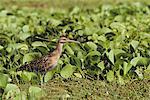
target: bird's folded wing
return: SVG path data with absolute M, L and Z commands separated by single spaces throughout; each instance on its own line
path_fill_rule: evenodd
M 32 72 L 41 73 L 47 72 L 47 71 L 52 68 L 49 67 L 53 67 L 51 61 L 52 63 L 51 58 L 52 57 L 46 56 L 45 56 L 41 58 L 30 62 L 30 63 L 22 65 L 21 67 L 17 68 L 17 71 L 23 71 L 24 70 Z

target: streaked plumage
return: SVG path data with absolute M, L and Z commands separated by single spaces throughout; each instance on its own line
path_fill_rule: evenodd
M 36 60 L 32 61 L 29 63 L 22 66 L 17 69 L 17 71 L 24 70 L 25 70 L 38 73 L 45 74 L 47 71 L 51 70 L 56 67 L 58 61 L 61 55 L 62 51 L 63 44 L 67 42 L 73 42 L 80 43 L 77 41 L 71 40 L 65 37 L 61 37 L 58 42 L 55 50 L 47 55 L 44 56 Z

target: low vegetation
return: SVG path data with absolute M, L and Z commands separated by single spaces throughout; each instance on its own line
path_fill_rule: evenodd
M 0 96 L 4 99 L 11 99 L 20 100 L 20 98 L 24 98 L 33 99 L 40 98 L 46 95 L 47 98 L 52 98 L 48 96 L 57 96 L 53 98 L 76 98 L 101 99 L 105 98 L 112 99 L 139 99 L 141 98 L 147 100 L 150 98 L 149 92 L 150 80 L 150 15 L 150 8 L 148 4 L 136 2 L 129 4 L 130 3 L 108 4 L 102 4 L 98 7 L 92 8 L 86 8 L 82 9 L 78 6 L 72 7 L 68 10 L 58 10 L 43 8 L 45 9 L 32 9 L 29 7 L 24 7 L 20 8 L 17 6 L 11 6 L 11 10 L 4 7 L 0 7 L 0 81 Z M 17 72 L 16 69 L 22 65 L 33 60 L 54 50 L 57 41 L 62 34 L 68 37 L 81 42 L 80 44 L 66 44 L 63 49 L 63 54 L 58 63 L 57 68 L 47 73 L 44 78 L 45 85 L 39 86 L 40 81 L 39 76 L 34 73 L 25 71 L 21 72 Z M 83 87 L 83 92 L 78 90 Z M 129 93 L 125 92 L 126 89 Z M 58 89 L 63 91 L 58 91 Z

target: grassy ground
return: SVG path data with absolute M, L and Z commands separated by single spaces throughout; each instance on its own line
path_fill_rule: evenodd
M 54 80 L 50 80 L 47 84 L 46 82 L 42 87 L 46 94 L 45 96 L 40 99 L 47 100 L 82 100 L 80 99 L 85 100 L 149 100 L 150 98 L 150 80 L 143 80 L 139 81 L 135 80 L 136 81 L 131 81 L 124 85 L 119 85 L 116 83 L 107 83 L 103 81 L 97 80 L 80 79 L 76 79 L 60 80 L 52 79 Z M 30 86 L 26 84 L 24 85 L 20 85 L 20 87 L 23 90 L 28 89 L 26 88 Z
M 94 81 L 85 79 L 76 79 L 78 80 L 73 79 L 73 80 L 60 81 L 54 80 L 51 81 L 44 86 L 45 91 L 48 93 L 48 94 L 45 99 L 49 100 L 50 99 L 56 99 L 63 98 L 67 96 L 68 98 L 76 100 L 77 99 L 82 99 L 80 98 L 87 100 L 108 100 L 149 100 L 150 98 L 150 81 L 146 80 L 140 81 L 136 81 L 130 82 L 125 85 L 118 85 L 115 83 L 108 83 L 108 84 L 104 82 L 95 80 Z
M 63 98 L 67 97 L 72 100 L 72 99 L 77 100 L 75 99 L 82 100 L 80 99 L 91 100 L 138 100 L 149 100 L 150 98 L 150 80 L 135 81 L 131 81 L 125 85 L 118 85 L 115 83 L 108 83 L 98 80 L 100 81 L 96 80 L 80 79 L 58 80 L 55 79 L 51 80 L 47 83 L 42 86 L 42 87 L 46 93 L 46 96 L 42 98 L 44 99 L 42 100 L 48 100 L 53 99 L 51 100 L 57 99 L 61 99 L 63 100 Z M 115 4 L 121 2 L 123 2 L 123 0 L 77 0 L 30 0 L 0 0 L 1 5 L 6 7 L 7 6 L 8 8 L 15 5 L 15 6 L 22 7 L 38 8 L 41 9 L 51 9 L 49 8 L 58 9 L 65 9 L 67 10 L 72 7 L 77 6 L 81 7 L 82 8 L 89 8 L 98 6 L 103 3 L 111 3 Z M 144 3 L 149 3 L 149 1 L 145 0 L 124 0 L 126 2 L 142 1 Z M 26 88 L 25 84 L 20 87 L 22 88 Z

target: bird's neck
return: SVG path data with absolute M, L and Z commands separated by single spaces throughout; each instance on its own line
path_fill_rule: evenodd
M 56 49 L 57 51 L 58 49 L 58 52 L 61 56 L 62 51 L 63 43 L 58 43 Z

